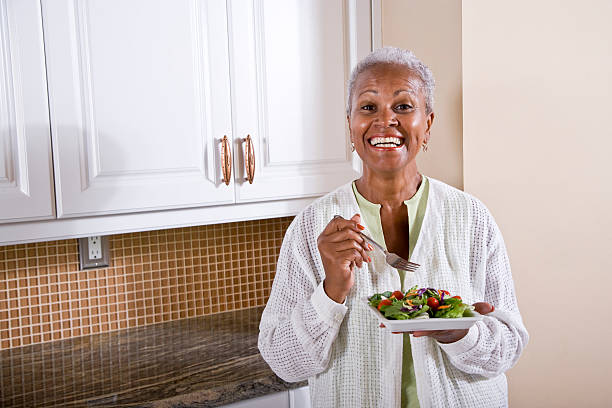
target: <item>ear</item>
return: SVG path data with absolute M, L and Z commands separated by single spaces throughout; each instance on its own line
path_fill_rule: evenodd
M 350 117 L 348 114 L 346 117 L 349 129 L 349 133 L 351 142 L 353 142 L 352 135 L 351 126 L 351 122 Z
M 428 142 L 429 141 L 431 128 L 435 117 L 434 112 L 430 112 L 427 117 L 427 126 L 425 134 L 426 136 L 426 142 Z

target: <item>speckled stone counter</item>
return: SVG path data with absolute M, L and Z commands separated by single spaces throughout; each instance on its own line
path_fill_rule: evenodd
M 284 382 L 274 374 L 260 356 L 257 347 L 258 326 L 263 307 L 165 323 L 138 328 L 0 351 L 1 370 L 0 385 L 0 407 L 74 407 L 78 406 L 109 407 L 213 407 L 305 385 L 305 382 L 293 384 Z

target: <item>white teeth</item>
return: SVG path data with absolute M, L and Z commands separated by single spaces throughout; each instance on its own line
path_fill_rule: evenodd
M 371 139 L 370 138 L 369 142 L 371 145 L 381 147 L 396 147 L 400 145 L 401 145 L 401 139 L 397 137 L 375 137 Z

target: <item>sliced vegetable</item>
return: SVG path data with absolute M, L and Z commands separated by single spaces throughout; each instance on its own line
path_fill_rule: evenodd
M 388 306 L 392 305 L 392 300 L 388 299 L 382 299 L 378 304 L 377 309 L 380 310 L 384 306 Z
M 404 294 L 400 291 L 394 291 L 391 296 L 392 297 L 398 300 L 402 300 L 404 298 Z
M 439 306 L 439 300 L 434 297 L 429 297 L 427 300 L 427 304 L 430 308 L 435 309 L 437 309 Z

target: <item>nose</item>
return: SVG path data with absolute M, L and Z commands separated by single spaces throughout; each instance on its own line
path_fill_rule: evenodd
M 381 126 L 387 127 L 396 126 L 398 125 L 398 121 L 396 113 L 391 107 L 386 107 L 388 108 L 381 109 L 378 116 L 377 120 Z

